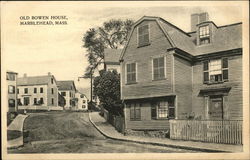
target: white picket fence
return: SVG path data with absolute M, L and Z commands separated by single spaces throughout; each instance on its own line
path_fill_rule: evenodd
M 208 142 L 216 143 L 237 144 L 242 144 L 242 120 L 170 120 L 170 137 L 171 139 L 184 140 L 190 140 Z

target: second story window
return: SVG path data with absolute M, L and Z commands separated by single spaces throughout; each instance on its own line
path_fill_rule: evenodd
M 131 64 L 126 64 L 126 73 L 127 83 L 135 83 L 136 81 L 136 63 L 129 63 Z
M 8 88 L 8 93 L 13 94 L 15 93 L 15 86 L 9 85 Z
M 40 93 L 43 93 L 43 88 L 41 86 L 40 91 Z
M 165 77 L 165 62 L 164 57 L 160 57 L 158 58 L 154 58 L 153 61 L 153 80 L 155 80 L 164 79 Z
M 199 33 L 200 45 L 205 44 L 211 43 L 210 42 L 210 37 L 209 26 L 207 25 L 208 26 L 203 26 L 199 28 Z
M 34 93 L 37 93 L 37 88 L 34 88 Z
M 51 94 L 54 94 L 54 90 L 55 89 L 51 88 Z
M 51 84 L 53 84 L 53 78 L 51 78 Z
M 11 81 L 15 81 L 15 74 L 13 74 L 7 73 L 7 75 L 6 79 Z
M 28 88 L 24 88 L 24 93 L 27 94 L 28 92 Z
M 228 59 L 226 58 L 222 58 L 224 59 L 218 59 L 207 61 L 206 60 L 203 64 L 203 79 L 204 83 L 214 83 L 226 81 L 228 80 Z
M 149 25 L 145 25 L 143 26 L 139 26 L 138 29 L 138 47 L 144 46 L 149 44 Z

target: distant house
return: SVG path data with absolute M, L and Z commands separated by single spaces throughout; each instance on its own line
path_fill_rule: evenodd
M 119 74 L 120 72 L 120 64 L 119 60 L 121 53 L 122 50 L 120 49 L 105 49 L 104 52 L 104 70 L 107 71 L 112 71 L 114 70 L 118 72 Z
M 18 89 L 17 88 L 18 98 L 18 103 L 19 109 L 34 109 L 37 107 L 31 108 L 33 107 L 26 107 L 29 106 L 40 106 L 40 109 L 50 109 L 50 107 L 57 107 L 58 105 L 58 93 L 57 82 L 54 76 L 49 73 L 47 74 L 49 75 L 39 76 L 32 76 L 28 77 L 25 73 L 23 77 L 17 79 L 17 83 Z
M 75 93 L 75 97 L 77 98 L 77 105 L 73 108 L 75 108 L 75 110 L 81 111 L 82 110 L 87 111 L 88 109 L 88 100 L 86 96 L 86 95 L 83 94 L 78 91 Z
M 8 94 L 7 98 L 8 106 L 8 112 L 16 112 L 17 110 L 17 79 L 18 73 L 10 71 L 7 71 L 6 75 Z
M 187 119 L 192 117 L 202 120 L 242 120 L 243 115 L 242 100 L 242 23 L 238 23 L 221 26 L 217 26 L 214 22 L 209 21 L 207 12 L 200 14 L 193 14 L 191 17 L 191 24 L 192 32 L 186 32 L 165 20 L 159 17 L 153 17 L 145 16 L 138 20 L 133 26 L 126 45 L 122 52 L 121 59 L 121 98 L 125 104 L 125 129 L 140 130 L 165 130 L 170 128 L 169 119 Z
M 64 106 L 66 110 L 68 109 L 72 109 L 72 107 L 76 106 L 77 102 L 75 97 L 76 89 L 74 82 L 75 81 L 68 80 L 70 81 L 58 81 L 58 85 L 59 93 L 65 98 L 66 102 L 65 106 Z

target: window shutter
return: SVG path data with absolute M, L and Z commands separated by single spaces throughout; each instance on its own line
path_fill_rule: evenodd
M 222 77 L 224 81 L 227 81 L 228 79 L 228 59 L 227 58 L 223 58 L 222 61 Z
M 206 83 L 209 81 L 209 68 L 208 61 L 204 61 L 206 62 L 203 62 L 203 82 Z
M 140 111 L 141 103 L 140 105 L 136 104 L 138 105 L 135 104 L 135 118 L 136 120 L 140 120 L 141 118 Z

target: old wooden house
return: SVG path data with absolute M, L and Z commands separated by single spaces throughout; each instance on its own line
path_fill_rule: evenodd
M 242 120 L 242 23 L 238 23 L 221 26 L 217 26 L 213 21 L 209 21 L 208 13 L 191 14 L 191 32 L 186 32 L 165 20 L 159 17 L 144 16 L 134 24 L 130 33 L 128 41 L 122 52 L 120 59 L 121 65 L 121 98 L 125 104 L 124 112 L 125 114 L 125 130 L 170 130 L 170 120 L 194 119 L 202 121 Z

